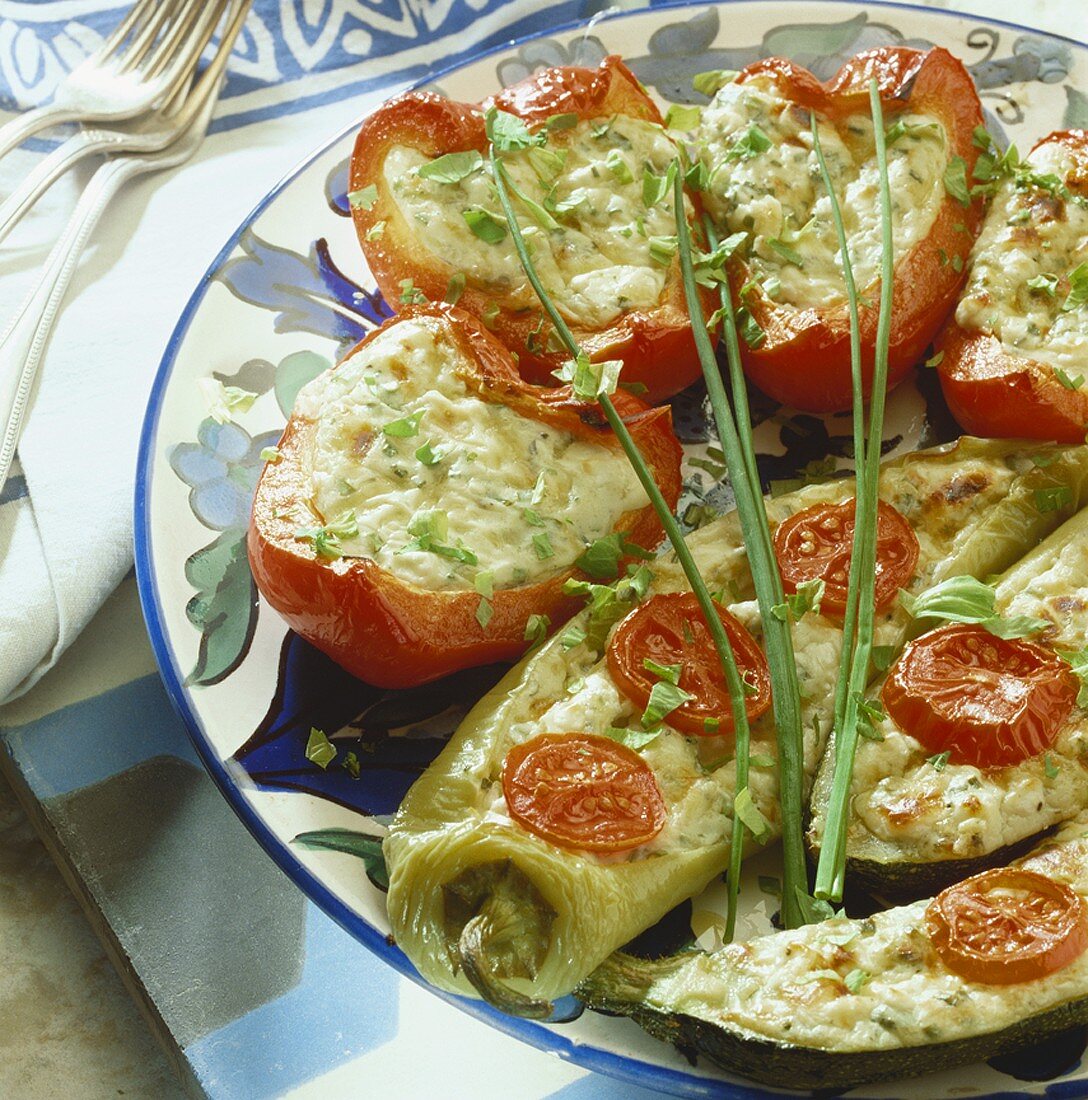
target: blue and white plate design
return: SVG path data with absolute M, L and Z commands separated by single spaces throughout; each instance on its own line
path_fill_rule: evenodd
M 431 760 L 468 705 L 496 679 L 499 669 L 482 669 L 408 693 L 382 691 L 357 682 L 296 636 L 258 598 L 245 557 L 244 534 L 262 449 L 276 441 L 298 390 L 391 313 L 361 258 L 345 196 L 352 132 L 333 138 L 269 194 L 226 245 L 194 293 L 171 340 L 150 400 L 142 443 L 136 506 L 137 562 L 145 613 L 164 679 L 206 764 L 237 812 L 288 875 L 347 929 L 399 970 L 415 976 L 403 954 L 388 945 L 380 839 L 407 788 Z M 593 64 L 617 52 L 662 103 L 704 101 L 691 88 L 691 75 L 708 69 L 739 69 L 763 56 L 786 55 L 826 79 L 855 52 L 881 45 L 944 46 L 965 61 L 979 87 L 991 131 L 1027 148 L 1052 129 L 1088 125 L 1088 47 L 1005 25 L 910 7 L 827 2 L 669 6 L 611 17 L 522 42 L 444 72 L 429 86 L 453 98 L 475 101 L 548 65 Z M 460 1006 L 530 1043 L 638 1084 L 690 1096 L 769 1096 L 646 1037 L 633 1023 L 560 1006 L 558 1019 L 545 1025 L 507 1018 L 478 1003 L 454 999 Z M 868 1091 L 868 1096 L 1086 1095 L 1082 1041 L 1013 1067 L 983 1066 Z M 830 471 L 850 457 L 850 418 L 797 415 L 756 394 L 752 398 L 764 482 Z M 697 385 L 673 400 L 675 421 L 687 453 L 681 514 L 689 521 L 732 503 L 718 449 L 708 441 L 703 393 Z M 957 434 L 929 371 L 928 376 L 899 388 L 890 399 L 886 450 L 912 449 Z M 706 947 L 715 945 L 721 909 L 710 891 L 662 922 L 660 939 L 692 930 Z M 208 418 L 199 382 L 210 377 L 259 395 L 250 408 L 223 425 Z M 305 757 L 310 727 L 325 730 L 339 753 L 324 771 Z M 751 890 L 747 929 L 763 930 L 775 901 Z M 341 765 L 351 751 L 360 763 L 357 776 Z

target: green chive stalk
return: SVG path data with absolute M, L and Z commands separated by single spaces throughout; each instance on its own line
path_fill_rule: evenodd
M 847 278 L 848 299 L 851 304 L 851 353 L 853 373 L 856 485 L 855 526 L 842 657 L 836 696 L 835 755 L 832 788 L 816 875 L 815 896 L 825 900 L 840 900 L 844 889 L 846 828 L 854 759 L 859 733 L 859 711 L 868 677 L 873 641 L 879 471 L 886 392 L 892 304 L 894 262 L 890 196 L 883 115 L 876 80 L 870 82 L 870 97 L 880 189 L 882 233 L 881 291 L 869 412 L 869 431 L 862 450 L 858 450 L 864 414 L 857 318 L 857 294 L 851 271 Z M 841 213 L 816 135 L 815 142 L 822 175 L 829 195 L 843 258 L 844 274 L 850 270 Z
M 782 822 L 783 858 L 782 922 L 789 928 L 805 923 L 799 897 L 808 893 L 803 837 L 803 742 L 798 679 L 789 622 L 779 618 L 771 609 L 784 603 L 784 592 L 774 556 L 755 455 L 750 416 L 730 292 L 726 282 L 720 288 L 722 317 L 735 409 L 731 409 L 703 317 L 694 270 L 690 232 L 683 210 L 682 174 L 678 167 L 674 187 L 681 272 L 696 345 L 719 438 L 734 491 L 764 629 L 764 637 L 772 683 L 772 700 L 778 748 L 780 809 Z M 730 912 L 735 909 L 743 844 L 743 824 L 734 820 L 728 887 Z M 737 742 L 737 791 L 748 785 L 748 745 Z M 706 229 L 712 250 L 719 243 L 708 220 Z M 731 938 L 732 926 L 727 923 L 727 934 Z
M 744 786 L 747 782 L 748 748 L 750 737 L 745 689 L 728 636 L 718 615 L 708 588 L 686 543 L 683 533 L 634 440 L 607 393 L 599 393 L 597 398 L 605 415 L 651 502 L 703 613 L 722 667 L 730 697 L 738 759 L 737 790 L 741 790 L 740 762 L 743 754 L 745 769 Z M 576 359 L 584 353 L 542 284 L 528 251 L 510 199 L 506 173 L 492 146 L 488 151 L 497 193 L 517 254 L 528 279 L 566 349 Z M 730 939 L 736 922 L 735 897 L 731 888 L 731 903 L 727 919 Z M 734 847 L 742 824 L 734 819 Z M 736 882 L 731 870 L 730 882 Z

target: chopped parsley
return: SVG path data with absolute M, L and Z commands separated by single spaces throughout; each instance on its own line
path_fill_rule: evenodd
M 426 296 L 422 290 L 415 286 L 412 278 L 407 278 L 399 281 L 399 285 L 401 289 L 400 300 L 403 304 L 424 304 L 427 300 Z
M 440 451 L 435 451 L 432 447 L 430 441 L 426 441 L 414 452 L 417 460 L 421 462 L 424 466 L 430 467 L 439 463 L 445 455 Z
M 927 763 L 935 770 L 939 772 L 944 770 L 950 758 L 950 749 L 937 754 L 927 757 Z
M 463 217 L 471 230 L 478 238 L 489 244 L 497 244 L 503 241 L 507 234 L 507 229 L 492 213 L 482 208 L 470 208 L 463 211 Z
M 305 750 L 305 758 L 323 770 L 327 769 L 328 765 L 337 757 L 337 750 L 323 731 L 315 727 L 311 727 Z
M 527 620 L 523 638 L 534 646 L 539 645 L 546 637 L 551 624 L 549 616 L 542 614 L 531 614 Z
M 1082 262 L 1068 276 L 1071 289 L 1060 309 L 1064 312 L 1069 312 L 1088 302 L 1088 262 Z
M 346 195 L 351 209 L 361 209 L 369 211 L 376 204 L 378 197 L 377 185 L 371 184 L 359 189 L 350 192 Z
M 417 174 L 422 178 L 445 184 L 451 184 L 459 182 L 483 167 L 483 158 L 477 150 L 463 152 L 453 152 L 440 156 L 417 169 Z
M 773 143 L 766 133 L 755 123 L 750 123 L 745 133 L 734 141 L 725 155 L 727 161 L 745 160 L 753 158 L 771 148 Z
M 383 426 L 382 431 L 387 438 L 406 438 L 413 437 L 419 434 L 419 426 L 423 416 L 423 409 L 410 415 L 390 422 Z
M 651 209 L 663 200 L 673 187 L 677 169 L 675 161 L 670 163 L 669 167 L 665 175 L 661 176 L 656 175 L 648 165 L 644 168 L 642 190 L 643 201 L 647 209 Z
M 676 131 L 687 132 L 696 128 L 701 120 L 701 109 L 697 106 L 686 106 L 678 104 L 674 104 L 669 107 L 665 121 L 666 128 Z
M 944 186 L 949 195 L 966 207 L 971 204 L 971 195 L 967 184 L 966 163 L 962 156 L 956 155 L 950 159 L 943 175 Z
M 482 630 L 487 630 L 488 626 L 493 614 L 492 604 L 485 597 L 481 597 L 475 615 L 477 621 Z
M 455 305 L 459 300 L 466 286 L 466 275 L 462 272 L 456 272 L 450 277 L 444 297 L 445 302 L 451 305 Z
M 606 166 L 615 178 L 621 183 L 632 183 L 634 178 L 629 165 L 619 150 L 613 149 L 608 154 L 605 162 Z
M 798 252 L 783 241 L 777 238 L 770 238 L 767 242 L 771 248 L 789 263 L 799 268 L 804 268 L 804 259 Z
M 605 732 L 608 737 L 626 746 L 634 751 L 638 751 L 658 738 L 661 732 L 661 727 L 650 730 L 640 730 L 636 728 L 620 727 L 609 727 Z
M 661 679 L 675 686 L 679 686 L 679 680 L 683 665 L 679 662 L 671 665 L 662 665 L 647 657 L 643 661 L 643 667 Z
M 1051 298 L 1055 297 L 1058 283 L 1058 276 L 1053 274 L 1040 274 L 1027 280 L 1025 284 L 1028 289 L 1045 293 Z
M 547 532 L 538 532 L 533 534 L 532 539 L 532 543 L 538 559 L 541 560 L 546 560 L 554 556 L 555 552 L 551 544 Z
M 692 82 L 694 91 L 712 98 L 721 88 L 735 80 L 738 74 L 737 70 L 710 70 L 701 72 L 695 75 Z
M 748 787 L 744 786 L 735 793 L 733 810 L 735 816 L 758 840 L 770 831 L 770 824 L 755 804 Z
M 321 527 L 295 530 L 295 538 L 311 542 L 315 553 L 318 557 L 334 560 L 343 556 L 340 547 L 341 540 L 357 537 L 359 533 L 357 518 L 354 510 L 348 510 L 336 520 Z

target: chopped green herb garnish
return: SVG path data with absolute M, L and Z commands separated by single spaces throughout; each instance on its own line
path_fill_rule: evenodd
M 1062 312 L 1069 312 L 1088 302 L 1088 262 L 1083 262 L 1071 272 L 1068 277 L 1071 289 L 1061 307 Z
M 273 464 L 278 464 L 282 459 L 282 455 L 278 447 L 272 446 L 261 449 L 260 455 L 261 460 Z
M 347 194 L 349 205 L 354 209 L 361 209 L 369 211 L 376 204 L 378 197 L 377 185 L 371 184 L 360 189 L 352 191 Z
M 577 558 L 574 564 L 581 570 L 596 580 L 611 580 L 619 576 L 619 564 L 622 558 L 634 556 L 645 559 L 653 556 L 643 548 L 627 540 L 626 532 L 615 532 L 596 540 Z
M 1071 376 L 1059 367 L 1054 367 L 1054 372 L 1055 376 L 1063 387 L 1069 390 L 1074 391 L 1079 389 L 1084 385 L 1085 379 L 1084 375 Z
M 571 649 L 585 642 L 587 638 L 587 631 L 580 626 L 573 624 L 566 627 L 560 635 L 560 645 L 565 649 Z
M 493 614 L 493 609 L 491 604 L 486 597 L 481 597 L 475 615 L 477 621 L 482 630 L 487 630 L 488 626 Z
M 337 750 L 323 731 L 315 727 L 311 727 L 305 750 L 305 758 L 323 770 L 327 769 L 328 765 L 337 757 Z
M 937 771 L 943 771 L 949 760 L 950 756 L 950 749 L 946 751 L 927 757 L 927 763 Z
M 632 183 L 634 178 L 629 165 L 619 150 L 613 149 L 608 154 L 605 162 L 606 166 L 615 178 L 621 183 Z
M 412 278 L 407 278 L 399 281 L 399 285 L 401 289 L 400 300 L 403 304 L 424 304 L 427 300 L 426 296 L 422 290 L 415 286 Z
M 1033 495 L 1036 508 L 1041 513 L 1046 513 L 1063 509 L 1072 505 L 1074 501 L 1073 490 L 1068 486 L 1062 485 L 1043 488 L 1036 490 Z
M 648 238 L 650 259 L 663 266 L 669 265 L 676 253 L 677 247 L 677 238 L 673 236 L 652 236 Z
M 943 350 L 936 353 L 924 362 L 924 366 L 928 368 L 935 368 L 940 365 L 944 358 L 945 354 Z
M 945 619 L 953 622 L 977 624 L 996 636 L 1004 638 L 1022 637 L 1046 628 L 1049 622 L 1021 616 L 1005 617 L 997 615 L 995 608 L 995 593 L 992 587 L 969 575 L 958 575 L 949 578 L 915 596 L 901 590 L 899 594 L 900 603 L 913 618 Z
M 481 154 L 476 149 L 464 152 L 454 152 L 443 155 L 421 166 L 415 171 L 422 178 L 445 184 L 453 184 L 482 169 L 483 161 Z
M 474 579 L 474 588 L 479 595 L 489 598 L 493 597 L 494 593 L 494 584 L 493 573 L 490 571 L 482 571 L 477 573 Z
M 741 336 L 750 348 L 757 349 L 765 342 L 766 336 L 764 331 L 746 307 L 742 307 L 736 311 L 736 326 Z
M 495 150 L 502 153 L 519 151 L 535 145 L 543 145 L 546 140 L 546 134 L 532 135 L 527 125 L 521 118 L 492 106 L 485 114 L 485 127 L 487 136 Z
M 426 466 L 430 467 L 439 463 L 445 455 L 440 451 L 435 451 L 432 447 L 430 441 L 426 441 L 420 447 L 416 449 L 415 454 L 416 459 Z
M 882 645 L 880 646 L 873 646 L 871 652 L 871 660 L 874 668 L 879 672 L 887 671 L 895 657 L 896 651 L 896 647 L 889 645 Z
M 551 544 L 547 532 L 537 532 L 532 535 L 532 543 L 538 559 L 545 560 L 554 556 L 555 552 Z
M 695 75 L 692 82 L 694 90 L 709 97 L 713 97 L 718 90 L 736 79 L 738 71 L 725 69 L 727 70 L 712 70 L 701 72 Z
M 235 414 L 242 414 L 248 411 L 257 399 L 257 394 L 238 387 L 226 385 L 212 377 L 198 379 L 198 387 L 202 394 L 209 416 L 219 424 L 224 424 L 233 421 Z
M 357 537 L 359 533 L 357 518 L 354 510 L 348 510 L 336 520 L 321 527 L 309 529 L 298 529 L 295 533 L 296 538 L 311 542 L 315 553 L 318 557 L 334 560 L 342 556 L 340 545 L 341 540 Z
M 466 286 L 466 275 L 462 272 L 456 272 L 450 277 L 444 297 L 444 300 L 451 305 L 455 305 L 459 300 Z
M 378 222 L 365 232 L 365 240 L 369 242 L 377 240 L 383 237 L 386 229 L 386 223 L 384 220 Z
M 666 665 L 659 664 L 650 658 L 644 658 L 643 667 L 668 683 L 678 686 L 682 667 L 681 663 Z
M 594 362 L 583 352 L 579 352 L 575 360 L 567 360 L 559 370 L 553 372 L 553 376 L 562 381 L 571 383 L 575 396 L 588 400 L 615 393 L 623 364 L 622 360 L 606 360 Z
M 767 240 L 769 246 L 789 263 L 799 268 L 804 268 L 804 259 L 797 251 L 781 240 L 776 238 L 771 238 Z
M 660 727 L 655 729 L 647 730 L 641 730 L 636 728 L 618 727 L 608 727 L 605 732 L 608 737 L 637 752 L 658 738 L 662 731 Z
M 725 155 L 726 161 L 751 159 L 770 148 L 773 143 L 766 133 L 756 123 L 750 123 L 744 135 L 735 140 Z
M 383 426 L 382 431 L 387 438 L 408 438 L 418 435 L 420 423 L 424 414 L 422 409 L 408 416 L 392 421 Z
M 665 124 L 668 129 L 681 132 L 691 131 L 699 125 L 702 110 L 697 106 L 686 106 L 674 104 L 669 107 L 666 115 Z
M 541 614 L 531 614 L 527 621 L 523 637 L 525 641 L 530 642 L 532 646 L 539 645 L 546 637 L 551 624 L 549 616 Z
M 486 243 L 497 244 L 504 240 L 507 234 L 506 227 L 500 222 L 487 210 L 480 208 L 471 208 L 463 211 L 463 216 L 469 227 L 475 235 Z
M 967 182 L 966 169 L 966 163 L 962 156 L 956 155 L 950 159 L 943 175 L 944 186 L 948 194 L 965 206 L 970 206 L 971 196 Z
M 770 824 L 755 804 L 748 787 L 744 786 L 737 791 L 734 800 L 734 812 L 737 818 L 752 834 L 757 840 L 766 835 L 770 830 Z
M 857 994 L 862 988 L 866 984 L 870 981 L 871 975 L 867 972 L 859 968 L 855 968 L 845 976 L 844 983 L 851 994 Z
M 545 124 L 548 131 L 559 131 L 573 128 L 578 124 L 579 116 L 575 113 L 562 113 L 554 115 L 548 117 Z
M 1057 777 L 1060 771 L 1060 766 L 1056 764 L 1048 752 L 1044 757 L 1044 774 L 1047 779 L 1053 779 Z
M 1055 297 L 1058 283 L 1058 276 L 1053 274 L 1040 274 L 1027 280 L 1025 284 L 1029 289 L 1042 292 L 1053 298 Z
M 644 168 L 642 192 L 643 202 L 647 209 L 651 209 L 663 200 L 672 188 L 677 172 L 677 166 L 674 160 L 670 165 L 665 175 L 661 176 L 656 175 L 648 165 Z
M 359 780 L 361 773 L 361 767 L 359 759 L 355 752 L 349 751 L 345 756 L 342 765 L 343 769 L 348 772 L 351 778 L 355 780 Z

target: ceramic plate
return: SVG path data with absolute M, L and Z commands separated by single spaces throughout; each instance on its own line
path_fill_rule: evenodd
M 388 945 L 380 841 L 390 816 L 470 702 L 496 679 L 497 669 L 483 669 L 412 692 L 388 692 L 362 685 L 296 636 L 258 598 L 249 571 L 243 539 L 262 448 L 276 442 L 297 391 L 390 314 L 360 256 L 345 197 L 351 131 L 331 140 L 270 193 L 225 246 L 194 293 L 171 340 L 151 397 L 143 434 L 136 505 L 137 565 L 145 612 L 163 677 L 210 771 L 245 824 L 298 885 L 354 935 L 403 973 L 416 977 L 404 955 Z M 879 45 L 944 46 L 966 62 L 978 86 L 991 132 L 1026 149 L 1053 128 L 1088 125 L 1088 47 L 1005 25 L 899 6 L 785 2 L 663 7 L 601 20 L 523 42 L 442 74 L 429 86 L 455 99 L 477 100 L 548 65 L 593 65 L 617 52 L 662 103 L 700 101 L 691 88 L 692 74 L 709 69 L 739 69 L 761 57 L 784 54 L 827 79 L 850 55 Z M 561 1006 L 560 1018 L 545 1025 L 507 1018 L 480 1004 L 452 998 L 459 1006 L 518 1037 L 594 1069 L 681 1095 L 768 1096 L 701 1063 L 693 1068 L 675 1051 L 646 1037 L 633 1023 Z M 849 452 L 850 418 L 796 415 L 753 394 L 761 472 L 766 481 L 794 478 L 810 462 L 833 465 Z M 674 419 L 687 453 L 681 515 L 689 521 L 706 509 L 723 510 L 731 502 L 718 450 L 708 446 L 703 391 L 698 385 L 674 399 Z M 909 1085 L 909 1091 L 937 1098 L 982 1093 L 1084 1095 L 1078 1052 L 1042 1071 L 1065 1082 L 1023 1083 L 992 1066 L 947 1073 Z M 933 384 L 931 377 L 898 388 L 889 402 L 888 452 L 929 444 L 957 434 Z M 210 376 L 259 395 L 251 408 L 224 425 L 207 418 L 199 381 Z M 718 942 L 720 899 L 705 897 L 683 904 L 670 923 L 690 926 L 704 947 Z M 361 763 L 358 779 L 336 764 L 322 771 L 303 754 L 311 726 L 327 731 L 343 758 L 351 750 Z M 745 930 L 764 930 L 774 900 L 748 889 Z M 904 1085 L 868 1090 L 873 1098 L 902 1094 Z

